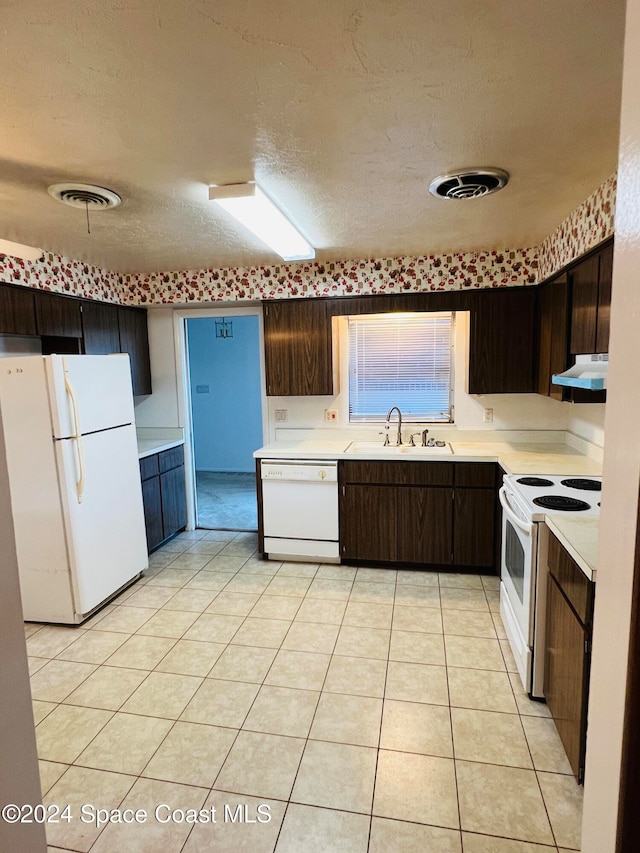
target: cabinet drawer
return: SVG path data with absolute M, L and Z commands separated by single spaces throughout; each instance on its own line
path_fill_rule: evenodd
M 548 563 L 550 573 L 556 581 L 579 618 L 585 626 L 590 626 L 592 620 L 593 604 L 593 583 L 589 581 L 576 563 L 553 534 L 549 534 Z
M 376 483 L 388 485 L 420 485 L 449 486 L 453 485 L 453 463 L 425 462 L 410 462 L 392 461 L 388 462 L 368 461 L 342 461 L 340 465 L 340 478 L 342 482 L 365 483 Z
M 158 454 L 159 460 L 159 469 L 161 473 L 172 469 L 184 464 L 184 454 L 183 445 L 163 451 Z
M 159 474 L 159 469 L 158 454 L 154 454 L 149 456 L 141 458 L 139 461 L 140 467 L 141 480 L 144 481 Z
M 492 462 L 460 462 L 454 464 L 454 480 L 455 486 L 487 488 L 494 488 L 496 484 L 496 463 Z

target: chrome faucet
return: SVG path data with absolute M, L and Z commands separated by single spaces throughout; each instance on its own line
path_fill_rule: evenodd
M 398 412 L 398 419 L 396 440 L 395 444 L 398 446 L 402 445 L 402 435 L 401 431 L 402 427 L 402 414 L 400 410 L 397 406 L 392 406 L 389 410 L 386 417 L 386 421 L 385 430 L 389 431 L 390 419 L 391 415 L 394 410 Z M 384 445 L 387 446 L 390 444 L 389 439 L 388 432 L 386 433 Z

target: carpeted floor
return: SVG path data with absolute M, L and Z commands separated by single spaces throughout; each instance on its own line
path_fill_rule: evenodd
M 255 474 L 249 473 L 196 472 L 197 505 L 197 526 L 203 528 L 247 531 L 255 531 L 257 527 L 257 508 Z

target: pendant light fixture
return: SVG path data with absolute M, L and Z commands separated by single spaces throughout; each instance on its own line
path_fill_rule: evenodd
M 286 261 L 306 260 L 315 258 L 315 250 L 275 204 L 255 182 L 209 187 L 209 199 L 215 202 L 229 213 L 239 222 Z

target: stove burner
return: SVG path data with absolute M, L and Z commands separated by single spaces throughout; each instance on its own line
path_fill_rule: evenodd
M 520 477 L 516 482 L 523 485 L 528 486 L 548 487 L 553 485 L 552 481 L 544 478 L 536 477 Z
M 580 478 L 569 478 L 561 481 L 561 484 L 569 488 L 593 491 L 601 491 L 601 482 L 592 479 Z
M 584 511 L 590 508 L 589 504 L 584 501 L 561 495 L 547 495 L 533 499 L 533 503 L 541 507 L 548 509 L 564 511 Z

